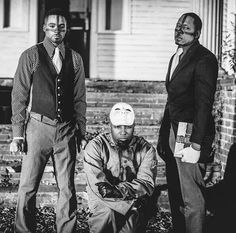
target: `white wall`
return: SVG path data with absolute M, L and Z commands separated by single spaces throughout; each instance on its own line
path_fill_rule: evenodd
M 3 78 L 10 77 L 11 79 L 14 75 L 17 65 L 20 54 L 26 49 L 31 46 L 35 44 L 37 39 L 37 0 L 17 0 L 22 2 L 22 10 L 17 9 L 17 13 L 15 16 L 19 21 L 24 19 L 25 21 L 22 22 L 22 24 L 15 24 L 23 27 L 15 27 L 3 28 L 3 20 L 2 22 L 4 12 L 3 11 L 3 0 L 0 0 L 0 19 L 1 17 L 0 24 L 0 77 Z
M 91 68 L 91 74 L 92 78 L 123 80 L 164 80 L 170 56 L 175 52 L 176 47 L 173 38 L 175 25 L 180 15 L 193 10 L 193 4 L 191 0 L 183 0 L 179 1 L 171 0 L 131 0 L 130 12 L 131 12 L 129 33 L 99 33 L 91 28 L 93 32 L 91 36 L 92 41 L 91 54 L 93 62 Z M 93 19 L 92 27 L 97 27 L 97 20 Z M 94 16 L 92 11 L 92 17 Z

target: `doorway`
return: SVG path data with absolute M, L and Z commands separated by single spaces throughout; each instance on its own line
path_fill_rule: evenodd
M 89 75 L 89 64 L 90 36 L 90 25 L 91 7 L 90 0 L 70 0 L 69 12 L 70 16 L 71 23 L 70 24 L 70 31 L 68 35 L 68 42 L 70 47 L 76 51 L 79 52 L 83 59 L 84 67 L 85 71 L 85 75 L 88 79 Z

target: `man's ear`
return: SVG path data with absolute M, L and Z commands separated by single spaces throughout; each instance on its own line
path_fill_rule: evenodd
M 43 31 L 46 32 L 46 26 L 47 25 L 43 24 Z
M 197 30 L 194 34 L 195 39 L 199 39 L 201 32 L 202 31 Z

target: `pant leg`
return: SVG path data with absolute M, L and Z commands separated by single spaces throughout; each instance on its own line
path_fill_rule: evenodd
M 205 205 L 204 190 L 205 186 L 202 174 L 199 167 L 199 164 L 184 163 L 178 158 L 176 158 L 179 173 L 181 189 L 184 205 L 182 211 L 184 215 L 185 219 L 186 227 L 186 233 L 201 233 L 205 232 L 205 220 L 206 212 Z
M 166 173 L 168 188 L 169 199 L 171 208 L 173 227 L 174 233 L 203 233 L 205 229 L 205 202 L 203 193 L 205 184 L 204 185 L 203 176 L 199 168 L 199 164 L 184 163 L 178 158 L 174 158 L 173 154 L 175 142 L 175 137 L 174 130 L 171 126 L 169 138 L 169 148 L 166 148 L 167 155 L 166 166 Z
M 122 218 L 125 218 L 125 222 L 123 226 L 119 232 L 120 233 L 144 233 L 144 231 L 142 223 L 141 218 L 140 219 L 141 213 L 136 209 L 131 209 L 127 214 L 126 216 L 122 216 Z
M 76 215 L 77 205 L 75 188 L 74 181 L 75 166 L 76 156 L 76 146 L 74 132 L 74 126 L 68 123 L 69 124 L 60 124 L 57 126 L 57 130 L 54 147 L 53 161 L 54 165 L 57 184 L 59 189 L 59 193 L 56 210 L 56 217 L 57 233 L 71 233 L 75 231 L 76 225 Z
M 97 202 L 90 211 L 91 211 L 88 221 L 90 232 L 91 233 L 118 233 L 118 231 L 116 225 L 116 221 L 115 212 L 101 203 L 99 202 Z
M 178 232 L 185 233 L 186 231 L 185 222 L 185 218 L 181 210 L 183 208 L 184 204 L 182 196 L 180 183 L 177 165 L 175 159 L 172 154 L 166 162 L 166 176 L 168 188 L 168 195 L 170 206 L 172 218 L 173 231 L 176 233 L 180 233 Z
M 26 135 L 27 149 L 27 153 L 23 157 L 19 189 L 18 190 L 18 196 L 16 212 L 15 225 L 15 232 L 19 233 L 26 232 L 35 232 L 36 226 L 35 216 L 36 200 L 36 195 L 45 167 L 50 155 L 51 150 L 52 152 L 50 136 L 53 133 L 51 127 L 45 126 L 43 123 L 39 122 L 34 119 L 30 119 L 27 125 Z

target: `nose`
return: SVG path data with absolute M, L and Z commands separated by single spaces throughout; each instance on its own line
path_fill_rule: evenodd
M 59 32 L 60 31 L 59 26 L 55 26 L 54 30 L 55 32 Z
M 64 31 L 64 28 L 60 28 L 62 27 L 59 25 L 55 25 L 53 30 L 55 33 L 59 33 Z
M 123 135 L 127 134 L 126 133 L 126 127 L 125 126 L 121 126 L 121 132 L 119 132 Z
M 184 32 L 181 27 L 177 27 L 179 28 L 175 28 L 175 32 L 179 34 L 184 34 Z

